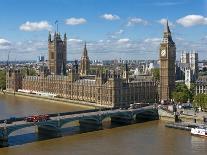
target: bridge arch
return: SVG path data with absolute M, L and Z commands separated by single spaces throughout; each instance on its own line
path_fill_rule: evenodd
M 64 119 L 66 120 L 60 120 L 60 128 L 62 128 L 66 125 L 71 123 L 79 121 L 79 119 L 71 119 L 73 120 L 69 119 Z
M 37 128 L 43 127 L 47 127 L 55 130 L 59 130 L 58 126 L 53 124 L 45 123 L 47 124 L 36 125 L 39 127 Z
M 35 127 L 35 125 L 33 124 L 26 124 L 22 125 L 16 125 L 9 127 L 7 127 L 6 132 L 7 136 L 8 136 L 14 132 L 15 132 L 22 129 L 31 127 Z

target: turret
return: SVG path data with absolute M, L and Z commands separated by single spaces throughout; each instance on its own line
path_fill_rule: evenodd
M 88 54 L 86 46 L 86 42 L 85 42 L 83 55 L 84 57 L 88 57 Z
M 68 75 L 71 80 L 71 81 L 75 81 L 79 79 L 78 67 L 78 63 L 76 59 L 72 65 L 72 67 L 69 73 L 68 74 Z
M 22 74 L 20 70 L 18 69 L 8 69 L 6 75 L 6 83 L 7 81 L 6 85 L 6 89 L 12 91 L 16 92 L 17 91 L 19 90 L 17 89 L 22 89 Z
M 49 69 L 52 74 L 60 75 L 62 72 L 65 76 L 66 72 L 66 67 L 67 49 L 67 39 L 66 34 L 64 34 L 64 38 L 62 39 L 61 40 L 60 33 L 56 32 L 54 34 L 54 38 L 55 39 L 51 40 L 51 35 L 49 32 L 48 43 L 48 54 L 49 58 L 48 59 Z
M 86 44 L 85 42 L 83 53 L 81 59 L 80 70 L 80 74 L 81 76 L 85 76 L 89 74 L 90 70 L 90 61 L 88 55 L 87 46 L 86 48 Z
M 48 38 L 48 42 L 51 42 L 51 33 L 49 32 Z
M 64 37 L 64 41 L 67 41 L 67 36 L 65 32 Z
M 123 78 L 127 81 L 125 82 L 129 82 L 129 70 L 128 65 L 129 64 L 125 63 L 123 74 Z

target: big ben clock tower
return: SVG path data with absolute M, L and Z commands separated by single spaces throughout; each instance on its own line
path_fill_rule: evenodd
M 163 39 L 160 45 L 160 51 L 159 55 L 160 61 L 160 89 L 159 91 L 160 101 L 166 101 L 171 99 L 172 91 L 174 90 L 175 86 L 175 68 L 176 52 L 176 48 L 175 44 L 172 39 L 171 34 L 168 23 L 168 21 L 167 20 L 164 30 L 164 34 Z

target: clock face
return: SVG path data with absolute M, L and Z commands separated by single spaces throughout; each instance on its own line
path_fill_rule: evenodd
M 161 53 L 160 53 L 162 57 L 166 56 L 166 50 L 165 49 L 161 50 Z

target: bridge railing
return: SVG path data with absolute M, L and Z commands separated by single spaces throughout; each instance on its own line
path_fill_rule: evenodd
M 49 116 L 50 117 L 54 117 L 67 115 L 80 114 L 85 113 L 96 112 L 101 110 L 102 111 L 113 110 L 118 108 L 102 108 L 100 109 L 92 109 L 86 110 L 76 111 L 68 112 L 52 113 L 48 114 Z M 0 123 L 5 123 L 6 120 L 6 122 L 10 122 L 13 121 L 11 122 L 21 121 L 25 120 L 25 119 L 27 116 L 23 117 L 12 117 L 0 120 Z

